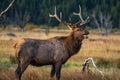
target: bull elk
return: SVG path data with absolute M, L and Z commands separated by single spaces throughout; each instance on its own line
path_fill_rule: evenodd
M 73 14 L 79 16 L 82 21 L 75 24 L 71 24 L 67 23 L 64 21 L 62 21 L 62 18 L 57 16 L 56 10 L 56 6 L 55 9 L 55 14 L 53 15 L 49 14 L 49 17 L 53 17 L 57 19 L 60 23 L 62 23 L 66 25 L 70 28 L 71 32 L 68 36 L 54 37 L 49 39 L 43 40 L 34 39 L 26 38 L 21 39 L 17 41 L 14 45 L 15 52 L 18 62 L 18 66 L 15 72 L 17 77 L 17 79 L 21 80 L 21 78 L 22 74 L 30 64 L 34 66 L 52 65 L 51 70 L 50 76 L 53 77 L 56 73 L 56 79 L 59 80 L 60 80 L 61 70 L 62 66 L 68 59 L 79 51 L 81 47 L 83 39 L 86 38 L 89 33 L 85 28 L 84 26 L 89 22 L 89 16 L 88 18 L 84 20 L 81 15 L 81 8 L 79 5 L 80 10 L 79 13 L 75 13 Z

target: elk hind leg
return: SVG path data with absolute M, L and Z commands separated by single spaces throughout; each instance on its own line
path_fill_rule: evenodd
M 16 78 L 19 80 L 21 80 L 21 69 L 19 63 L 18 66 L 15 72 Z
M 27 59 L 24 59 L 22 58 L 19 63 L 17 68 L 15 72 L 16 72 L 17 79 L 20 80 L 21 80 L 22 73 L 24 72 L 30 63 L 31 62 Z

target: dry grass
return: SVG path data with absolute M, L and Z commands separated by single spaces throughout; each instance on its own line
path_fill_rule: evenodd
M 116 80 L 120 80 L 120 37 L 117 33 L 117 35 L 111 35 L 107 37 L 96 35 L 91 34 L 89 37 L 89 39 L 83 41 L 83 43 L 81 51 L 76 55 L 70 58 L 68 62 L 64 65 L 62 71 L 62 75 L 61 80 Z M 14 72 L 17 66 L 17 65 L 12 63 L 9 58 L 12 54 L 14 56 L 12 45 L 17 39 L 26 37 L 29 38 L 41 39 L 45 39 L 56 36 L 64 36 L 69 34 L 69 31 L 54 31 L 56 30 L 52 31 L 51 32 L 47 37 L 43 32 L 44 31 L 28 31 L 23 33 L 19 32 L 13 32 L 18 36 L 16 37 L 0 36 L 0 80 L 15 80 L 15 77 Z M 40 67 L 40 68 L 29 66 L 23 75 L 22 80 L 49 80 L 50 66 Z M 105 76 L 105 78 L 103 79 L 99 73 L 94 69 L 92 65 L 90 65 L 91 72 L 89 74 L 85 73 L 81 73 L 81 65 L 87 57 L 93 57 L 99 68 L 104 72 Z M 7 32 L 1 32 L 0 34 L 4 34 Z

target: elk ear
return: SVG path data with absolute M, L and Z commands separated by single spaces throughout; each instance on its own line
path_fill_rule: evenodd
M 76 29 L 76 27 L 72 25 L 68 25 L 68 28 L 72 31 Z

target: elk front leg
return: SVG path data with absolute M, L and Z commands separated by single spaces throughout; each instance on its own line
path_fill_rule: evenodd
M 55 74 L 55 65 L 53 63 L 51 70 L 51 72 L 50 77 L 53 78 Z
M 56 76 L 56 80 L 60 80 L 61 75 L 61 71 L 62 63 L 60 62 L 58 63 L 56 63 L 55 68 Z

